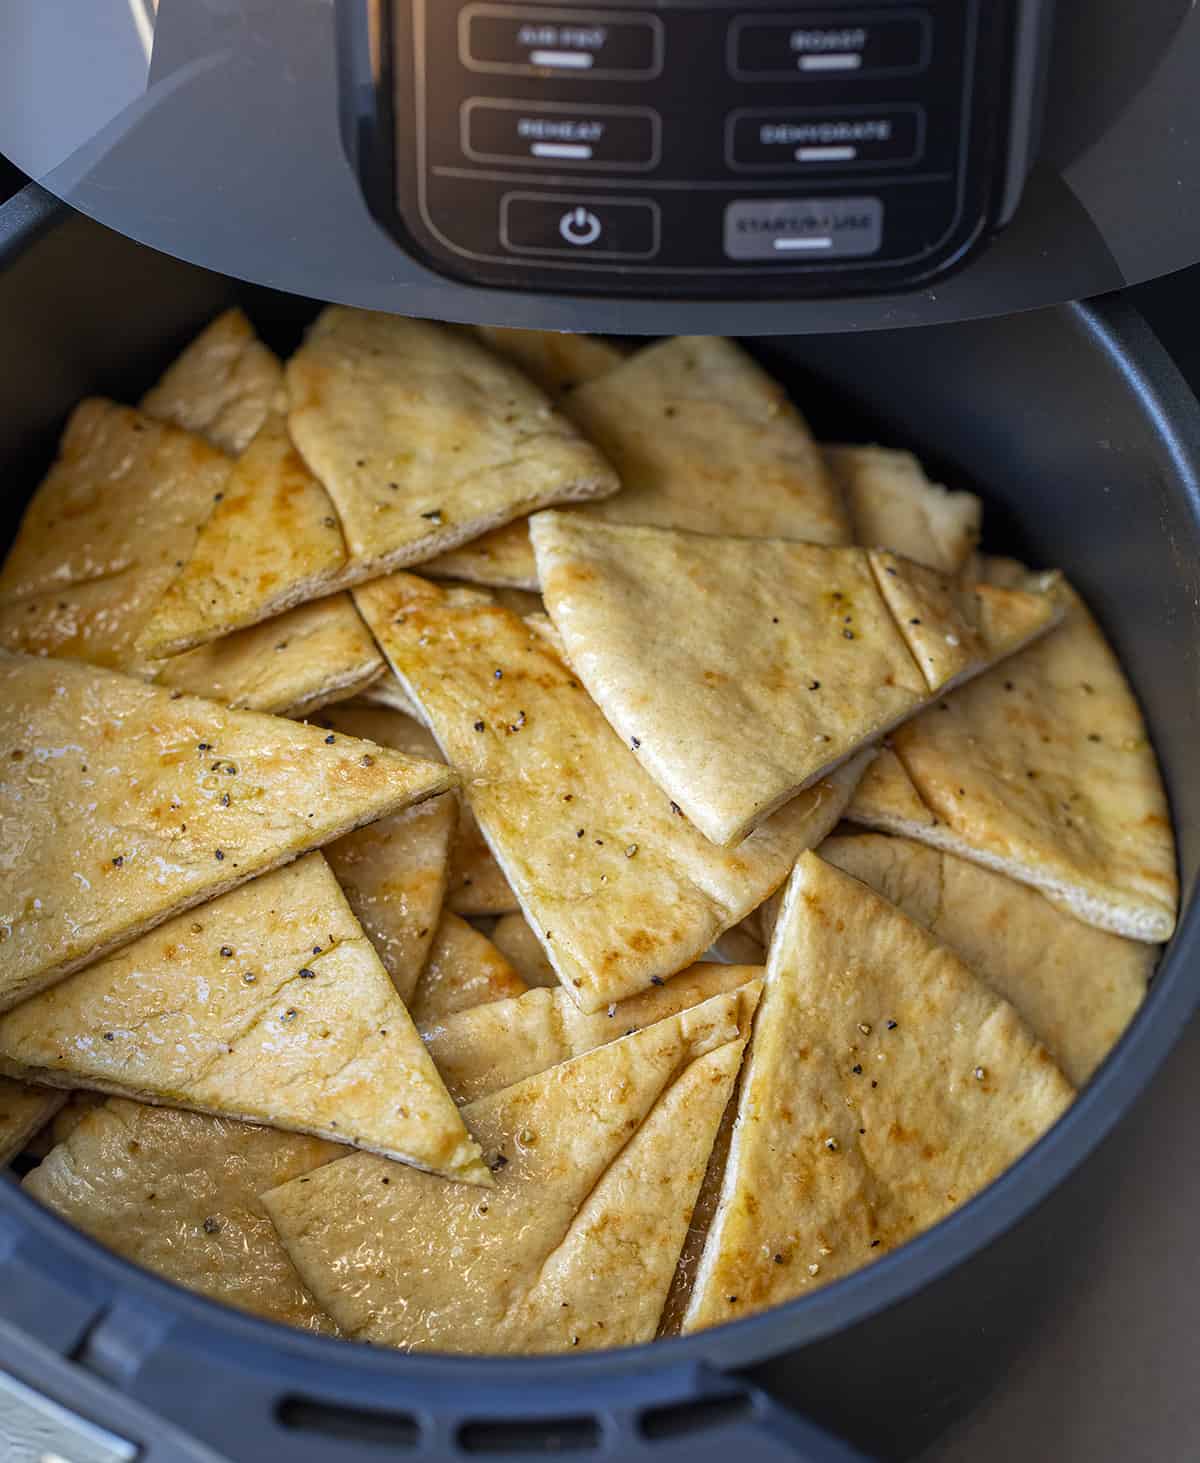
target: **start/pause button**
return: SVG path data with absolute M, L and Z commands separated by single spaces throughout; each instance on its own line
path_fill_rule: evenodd
M 500 203 L 500 239 L 505 248 L 517 253 L 571 255 L 583 263 L 592 255 L 608 258 L 649 258 L 657 252 L 659 244 L 659 218 L 657 205 L 652 200 L 600 198 L 553 194 L 507 193 Z
M 724 218 L 724 249 L 727 256 L 737 260 L 792 259 L 867 256 L 878 252 L 882 243 L 883 204 L 878 198 L 868 197 L 821 198 L 769 200 L 755 199 L 735 201 L 727 206 Z

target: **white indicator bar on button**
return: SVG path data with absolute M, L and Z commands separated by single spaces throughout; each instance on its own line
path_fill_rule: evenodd
M 857 151 L 856 146 L 842 145 L 840 146 L 819 146 L 801 147 L 795 150 L 795 160 L 802 162 L 816 162 L 849 161 L 856 159 Z
M 556 159 L 586 160 L 592 158 L 593 152 L 591 146 L 580 144 L 568 144 L 536 142 L 530 146 L 531 156 Z
M 536 66 L 575 69 L 590 69 L 594 63 L 593 53 L 582 52 L 547 50 L 532 50 L 529 57 L 531 64 Z
M 806 71 L 829 70 L 855 70 L 861 68 L 862 58 L 860 53 L 847 52 L 841 53 L 807 54 L 800 56 L 798 60 L 799 69 Z
M 773 241 L 774 249 L 780 251 L 791 251 L 822 250 L 831 248 L 833 244 L 832 238 L 828 236 L 807 236 L 794 238 L 778 237 Z

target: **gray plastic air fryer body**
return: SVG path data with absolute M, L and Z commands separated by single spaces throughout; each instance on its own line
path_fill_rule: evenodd
M 842 1437 L 873 1458 L 907 1459 L 987 1390 L 1063 1288 L 1087 1275 L 1092 1233 L 1122 1175 L 1122 1135 L 1109 1136 L 1142 1092 L 1198 1004 L 1200 919 L 1194 895 L 1200 856 L 1200 783 L 1194 772 L 1200 702 L 1200 406 L 1137 314 L 1118 299 L 917 331 L 746 340 L 794 394 L 822 437 L 909 444 L 942 480 L 985 494 L 988 545 L 1063 567 L 1098 612 L 1140 695 L 1167 781 L 1179 844 L 1184 895 L 1181 924 L 1133 1026 L 1063 1120 L 998 1182 L 925 1235 L 864 1271 L 753 1319 L 647 1348 L 533 1359 L 407 1355 L 291 1332 L 187 1294 L 122 1262 L 0 1180 L 0 1371 L 137 1446 L 151 1463 L 286 1459 L 293 1463 L 353 1463 L 373 1456 L 450 1459 L 481 1452 L 525 1460 L 553 1452 L 677 1463 L 728 1463 L 729 1458 L 839 1463 Z M 59 218 L 52 200 L 34 188 L 0 211 L 0 538 L 10 536 L 73 403 L 91 391 L 135 401 L 197 328 L 228 301 L 240 300 L 272 346 L 290 350 L 316 304 L 253 288 L 151 252 L 80 217 Z M 0 1442 L 12 1411 L 0 1391 Z M 91 1456 L 57 1444 L 61 1457 Z

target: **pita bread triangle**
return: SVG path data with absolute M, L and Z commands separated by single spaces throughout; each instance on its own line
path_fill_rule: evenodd
M 1031 889 L 983 867 L 905 838 L 865 834 L 833 837 L 821 844 L 821 857 L 876 890 L 952 950 L 995 991 L 1011 1003 L 1074 1085 L 1083 1085 L 1112 1048 L 1144 999 L 1155 959 L 1154 947 L 1082 925 Z
M 177 1283 L 254 1314 L 321 1334 L 336 1335 L 336 1327 L 320 1310 L 295 1271 L 257 1197 L 260 1192 L 300 1176 L 346 1153 L 344 1148 L 321 1140 L 197 1114 L 114 1099 L 84 1116 L 71 1133 L 23 1182 L 26 1192 L 118 1254 Z
M 434 557 L 422 564 L 422 571 L 434 577 L 454 579 L 491 586 L 537 591 L 538 587 L 537 567 L 529 537 L 528 518 L 522 517 Z
M 563 989 L 534 988 L 521 995 L 431 1017 L 414 1016 L 430 1053 L 456 1103 L 468 1103 L 662 1020 L 723 993 L 737 990 L 762 977 L 762 965 L 740 966 L 715 963 L 698 963 L 669 981 L 592 1015 L 579 1011 Z
M 462 777 L 464 793 L 502 870 L 565 987 L 584 1011 L 594 1011 L 644 990 L 655 979 L 668 979 L 703 954 L 715 937 L 763 901 L 784 879 L 797 855 L 832 830 L 864 765 L 856 760 L 790 803 L 734 851 L 718 848 L 694 828 L 651 780 L 636 753 L 620 740 L 552 648 L 514 613 L 482 601 L 478 593 L 438 587 L 413 576 L 396 575 L 355 590 L 360 609 L 407 691 L 417 699 L 446 757 Z
M 600 378 L 624 363 L 631 353 L 627 347 L 600 336 L 567 332 L 483 326 L 475 326 L 474 332 L 484 345 L 520 368 L 553 400 L 557 400 L 579 385 Z
M 474 1183 L 487 1183 L 479 1156 L 385 971 L 319 854 L 313 854 L 185 914 L 0 1017 L 0 1071 L 69 1088 L 82 1087 L 279 1127 L 358 1146 Z
M 259 340 L 243 312 L 235 307 L 216 317 L 188 346 L 140 402 L 144 414 L 201 435 L 223 451 L 235 455 L 244 451 L 270 413 L 284 410 L 286 401 L 281 363 Z
M 528 986 L 557 989 L 559 984 L 557 977 L 536 935 L 520 911 L 500 916 L 490 938 L 511 963 Z
M 446 891 L 449 851 L 458 825 L 459 809 L 455 799 L 441 796 L 391 814 L 330 843 L 324 852 L 356 917 L 361 922 L 406 1006 L 410 1004 L 434 940 Z M 385 709 L 348 707 L 331 710 L 322 718 L 331 733 L 373 741 L 409 756 L 441 760 L 430 734 L 411 719 Z
M 443 911 L 424 969 L 409 1007 L 414 1021 L 422 1028 L 465 1010 L 519 996 L 529 989 L 508 960 L 490 940 L 463 919 L 449 911 Z
M 47 1125 L 67 1100 L 67 1095 L 54 1089 L 27 1084 L 0 1077 L 0 1164 L 7 1165 L 25 1146 L 28 1140 Z
M 982 501 L 973 493 L 948 490 L 930 481 L 916 458 L 908 452 L 874 446 L 829 445 L 822 449 L 827 467 L 842 491 L 854 525 L 855 542 L 868 547 L 885 547 L 902 556 L 947 575 L 957 575 L 965 569 L 981 533 Z
M 638 351 L 623 364 L 569 393 L 563 410 L 615 465 L 623 489 L 611 503 L 589 505 L 581 511 L 613 522 L 647 524 L 705 532 L 802 539 L 820 543 L 849 543 L 850 527 L 841 498 L 803 418 L 780 386 L 732 341 L 713 337 L 673 337 Z
M 730 992 L 475 1102 L 463 1111 L 495 1174 L 495 1189 L 484 1195 L 357 1154 L 263 1195 L 263 1201 L 294 1264 L 319 1302 L 349 1337 L 411 1349 L 426 1347 L 449 1352 L 505 1352 L 628 1344 L 652 1338 L 720 1117 L 741 1060 L 754 1000 L 748 992 Z
M 711 841 L 729 847 L 849 756 L 927 704 L 947 675 L 962 680 L 1053 623 L 1057 610 L 1048 596 L 1027 595 L 995 615 L 968 591 L 965 606 L 934 572 L 878 552 L 795 542 L 702 535 L 663 528 L 600 523 L 576 514 L 538 514 L 530 527 L 546 603 L 574 670 L 612 725 L 657 784 Z M 947 654 L 919 668 L 913 656 L 927 647 L 921 636 L 936 636 Z M 873 566 L 878 563 L 893 604 L 878 589 Z M 920 610 L 899 623 L 893 605 Z
M 176 914 L 363 824 L 443 792 L 455 781 L 446 768 L 348 738 L 329 746 L 325 730 L 222 706 L 83 665 L 0 652 L 0 829 L 8 856 L 0 879 L 5 917 L 0 928 L 0 1010 L 19 1001 Z
M 888 784 L 870 788 L 871 798 L 848 812 L 857 822 L 907 835 L 985 865 L 1036 888 L 1080 921 L 1130 938 L 1159 943 L 1173 933 L 1178 894 L 1174 843 L 1164 790 L 1138 704 L 1113 653 L 1079 595 L 1061 583 L 1052 592 L 1065 616 L 1061 627 L 973 685 L 961 689 L 893 735 L 892 743 L 908 787 L 891 767 Z M 984 560 L 987 579 L 1004 587 L 1025 574 L 1010 561 Z M 928 812 L 920 822 L 911 815 L 914 801 Z
M 421 721 L 420 709 L 407 694 L 396 676 L 388 668 L 384 673 L 359 693 L 357 699 L 363 704 L 381 706 L 402 713 L 417 722 Z
M 355 567 L 374 574 L 429 558 L 547 504 L 605 496 L 620 487 L 613 470 L 522 373 L 496 357 L 469 336 L 423 321 L 332 306 L 323 311 L 286 367 L 290 404 L 288 429 L 310 468 L 333 498 Z
M 1059 1117 L 1073 1098 L 1072 1088 L 1014 1011 L 929 934 L 864 885 L 807 852 L 796 865 L 775 931 L 719 1204 L 705 1246 L 682 1329 L 689 1331 L 741 1317 L 808 1292 L 883 1255 L 932 1225 L 999 1175 Z

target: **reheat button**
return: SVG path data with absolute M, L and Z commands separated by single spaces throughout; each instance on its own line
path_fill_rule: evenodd
M 737 18 L 731 25 L 729 35 L 729 66 L 736 79 L 754 81 L 810 79 L 815 80 L 857 76 L 870 77 L 916 73 L 928 65 L 931 53 L 932 31 L 929 15 L 918 11 L 881 15 L 876 12 L 846 12 Z
M 459 20 L 460 56 L 467 69 L 483 73 L 610 79 L 644 79 L 656 76 L 662 68 L 663 28 L 659 17 L 621 12 L 473 4 L 462 10 Z

